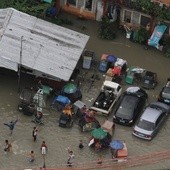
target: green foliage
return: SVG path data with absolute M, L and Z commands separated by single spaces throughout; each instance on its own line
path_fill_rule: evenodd
M 67 19 L 68 18 L 64 19 L 56 18 L 52 18 L 46 17 L 45 20 L 58 25 L 70 25 L 70 26 L 74 25 L 72 21 Z
M 15 9 L 29 14 L 35 16 L 42 16 L 46 13 L 45 12 L 50 5 L 51 4 L 40 2 L 39 2 L 36 0 L 6 0 L 4 1 L 0 0 L 0 8 L 6 8 L 10 7 L 15 8 Z
M 47 9 L 52 5 L 47 3 L 46 3 L 38 1 L 39 0 L 0 0 L 0 8 L 6 8 L 11 7 L 17 10 L 21 11 L 30 15 L 35 16 L 39 18 L 44 19 L 55 24 L 60 25 L 73 25 L 73 24 L 70 20 L 66 19 L 51 18 L 45 17 Z
M 109 40 L 114 39 L 115 39 L 116 35 L 114 29 L 114 24 L 111 22 L 110 22 L 108 18 L 103 18 L 101 22 L 99 30 L 99 34 L 102 39 L 111 39 Z
M 159 6 L 159 4 L 158 3 L 154 3 L 149 0 L 137 0 L 133 3 L 134 8 L 143 12 L 145 12 L 153 17 L 156 17 L 160 19 L 168 19 L 166 20 L 170 19 L 169 14 L 170 16 L 170 13 L 168 9 L 168 8 L 163 7 Z
M 141 44 L 145 44 L 148 39 L 149 39 L 150 34 L 149 30 L 148 32 L 145 28 L 140 28 L 140 29 L 134 32 L 133 35 L 133 41 L 137 42 Z

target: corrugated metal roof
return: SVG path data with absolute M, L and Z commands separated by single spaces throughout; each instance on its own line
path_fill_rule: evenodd
M 34 17 L 11 8 L 6 9 L 0 9 L 0 66 L 11 69 L 17 71 L 20 61 L 21 43 L 22 41 L 22 55 L 21 64 L 26 67 L 43 73 L 53 77 L 68 81 L 82 53 L 89 38 L 89 36 L 73 31 L 68 29 Z

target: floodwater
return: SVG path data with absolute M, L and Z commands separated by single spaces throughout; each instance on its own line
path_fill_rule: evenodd
M 103 160 L 110 161 L 111 155 L 109 150 L 102 151 L 97 153 L 88 147 L 88 143 L 91 132 L 81 133 L 76 122 L 71 129 L 63 129 L 58 126 L 58 121 L 59 113 L 58 113 L 49 109 L 50 100 L 47 104 L 47 108 L 43 110 L 45 114 L 44 119 L 44 125 L 42 126 L 38 125 L 38 134 L 37 141 L 33 143 L 32 134 L 32 130 L 35 124 L 31 122 L 32 118 L 24 115 L 17 110 L 17 106 L 19 102 L 19 98 L 16 74 L 6 71 L 0 74 L 1 79 L 0 84 L 0 127 L 1 125 L 0 132 L 1 133 L 0 144 L 1 149 L 0 156 L 0 169 L 6 170 L 7 169 L 14 169 L 18 170 L 26 168 L 35 168 L 42 167 L 45 162 L 46 167 L 52 168 L 55 167 L 66 167 L 67 153 L 66 148 L 71 147 L 75 155 L 75 163 L 80 167 L 90 169 L 89 165 L 94 165 L 98 157 L 102 155 Z M 155 49 L 151 48 L 149 50 L 145 50 L 143 46 L 130 42 L 123 33 L 119 31 L 115 40 L 108 41 L 106 40 L 101 40 L 98 36 L 98 22 L 79 20 L 71 16 L 62 16 L 74 22 L 72 26 L 66 26 L 69 28 L 86 34 L 90 36 L 90 38 L 87 44 L 86 49 L 90 50 L 95 52 L 96 60 L 99 60 L 102 54 L 105 53 L 112 54 L 128 61 L 128 66 L 134 65 L 157 73 L 159 83 L 155 90 L 148 91 L 149 98 L 147 102 L 155 101 L 159 92 L 166 81 L 167 78 L 170 77 L 170 58 L 166 58 L 163 54 Z M 129 157 L 138 157 L 141 155 L 148 155 L 152 153 L 165 151 L 170 149 L 169 141 L 170 139 L 170 117 L 164 125 L 156 137 L 151 141 L 147 141 L 141 140 L 132 136 L 132 127 L 121 126 L 116 124 L 113 139 L 117 139 L 124 140 L 127 145 Z M 81 73 L 85 79 L 82 79 L 80 87 L 83 93 L 83 102 L 90 106 L 94 100 L 99 90 L 104 79 L 103 74 L 98 71 L 98 66 L 97 62 L 90 70 L 81 70 Z M 165 159 L 159 162 L 153 162 L 150 157 L 150 162 L 139 166 L 139 167 L 132 166 L 128 169 L 140 169 L 144 170 L 151 169 L 168 169 L 170 166 L 170 160 Z M 3 123 L 7 123 L 19 117 L 19 121 L 15 127 L 13 135 L 10 137 L 8 127 L 4 126 Z M 4 140 L 7 139 L 12 143 L 13 148 L 11 153 L 5 154 L 3 150 L 4 148 Z M 45 140 L 48 146 L 48 152 L 44 160 L 40 151 L 40 146 L 43 140 Z M 33 84 L 30 76 L 23 76 L 21 80 L 22 87 L 28 86 L 32 86 Z M 36 160 L 34 163 L 30 164 L 27 159 L 27 155 L 31 150 L 35 151 Z M 96 80 L 90 89 L 90 84 L 89 80 L 92 74 L 97 74 L 100 78 L 100 80 Z M 83 140 L 85 146 L 82 151 L 78 149 L 79 140 Z M 97 116 L 97 118 L 100 122 L 102 124 L 107 117 Z M 125 90 L 128 86 L 123 82 L 123 89 Z M 112 114 L 107 119 L 112 120 Z

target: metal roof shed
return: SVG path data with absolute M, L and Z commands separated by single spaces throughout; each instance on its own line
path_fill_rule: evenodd
M 62 80 L 67 81 L 69 80 L 73 72 L 82 53 L 89 38 L 89 36 L 71 30 L 51 23 L 37 18 L 11 8 L 6 9 L 0 9 L 0 67 L 4 67 L 11 70 L 18 71 L 18 64 L 20 64 L 25 68 L 32 70 L 32 74 L 39 76 L 46 75 L 54 79 L 58 79 Z

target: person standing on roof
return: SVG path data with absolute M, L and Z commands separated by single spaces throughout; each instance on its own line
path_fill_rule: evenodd
M 17 122 L 18 122 L 18 118 L 14 121 L 9 122 L 11 123 L 4 123 L 4 125 L 8 126 L 10 130 L 10 133 L 12 136 L 13 132 L 13 131 Z

